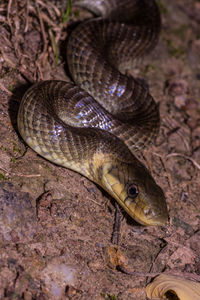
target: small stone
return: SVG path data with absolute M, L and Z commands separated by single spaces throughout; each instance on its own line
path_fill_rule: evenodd
M 176 107 L 180 109 L 184 107 L 186 102 L 186 97 L 183 95 L 178 95 L 180 96 L 175 96 L 174 101 Z
M 67 287 L 66 285 L 66 289 L 65 293 L 66 297 L 68 297 L 70 299 L 75 295 L 77 294 L 77 289 L 72 286 L 68 285 Z
M 66 286 L 73 286 L 75 282 L 75 276 L 76 270 L 73 266 L 69 266 L 60 259 L 56 259 L 50 262 L 49 262 L 46 268 L 44 268 L 42 272 L 45 284 L 46 290 L 51 298 L 54 299 L 59 299 L 65 294 L 66 290 Z

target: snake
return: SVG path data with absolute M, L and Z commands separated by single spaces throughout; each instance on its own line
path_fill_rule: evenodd
M 137 153 L 154 142 L 159 132 L 160 122 L 159 108 L 146 86 L 138 79 L 131 76 L 127 73 L 128 68 L 133 68 L 138 61 L 154 49 L 159 37 L 161 26 L 161 19 L 159 9 L 154 0 L 75 0 L 72 5 L 79 6 L 92 12 L 94 16 L 76 25 L 67 39 L 66 52 L 67 65 L 70 76 L 70 80 L 53 80 L 41 81 L 34 84 L 26 91 L 20 103 L 17 120 L 19 132 L 26 144 L 44 158 L 56 164 L 78 172 L 101 187 L 112 196 L 123 209 L 137 222 L 143 225 L 164 225 L 168 218 L 168 212 L 164 193 L 145 166 L 137 157 Z

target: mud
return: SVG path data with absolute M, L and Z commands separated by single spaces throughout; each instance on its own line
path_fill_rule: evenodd
M 65 58 L 65 48 L 67 36 L 76 23 L 93 16 L 84 10 L 73 8 L 66 22 L 62 23 L 62 13 L 67 10 L 63 3 L 55 1 L 8 1 L 2 0 L 0 6 L 0 188 L 0 299 L 84 299 L 146 300 L 145 287 L 158 273 L 164 272 L 200 281 L 200 252 L 199 248 L 200 220 L 199 196 L 200 192 L 200 21 L 200 2 L 194 0 L 158 1 L 161 10 L 163 27 L 159 43 L 155 50 L 142 63 L 129 73 L 145 81 L 149 86 L 151 93 L 159 104 L 162 122 L 159 136 L 155 145 L 140 154 L 140 158 L 149 169 L 157 182 L 163 189 L 166 194 L 170 217 L 170 222 L 161 228 L 139 226 L 123 212 L 119 246 L 113 245 L 111 241 L 114 223 L 115 208 L 114 201 L 100 188 L 77 173 L 54 165 L 40 157 L 25 145 L 18 133 L 16 121 L 17 112 L 22 95 L 31 84 L 37 80 L 52 79 L 68 80 Z

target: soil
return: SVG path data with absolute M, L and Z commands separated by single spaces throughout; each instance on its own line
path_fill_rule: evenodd
M 92 17 L 92 14 L 73 6 L 70 15 L 63 22 L 63 15 L 66 10 L 66 1 L 15 0 L 2 0 L 0 6 L 0 209 L 0 299 L 83 299 L 142 300 L 146 299 L 145 287 L 156 275 L 162 272 L 200 281 L 200 207 L 199 203 L 200 185 L 200 2 L 194 0 L 158 1 L 162 16 L 162 31 L 160 40 L 155 50 L 129 73 L 146 82 L 153 96 L 159 104 L 162 122 L 160 132 L 156 144 L 142 153 L 140 157 L 166 194 L 170 220 L 164 227 L 145 227 L 137 224 L 123 212 L 119 245 L 111 244 L 115 212 L 115 203 L 103 190 L 79 174 L 46 161 L 25 145 L 17 130 L 16 118 L 19 104 L 24 93 L 31 84 L 36 81 L 50 79 L 68 80 L 65 58 L 65 50 L 67 37 L 74 26 L 85 19 Z

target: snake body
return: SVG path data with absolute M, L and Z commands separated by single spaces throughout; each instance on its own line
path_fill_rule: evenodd
M 98 184 L 114 197 L 123 208 L 138 222 L 145 225 L 161 225 L 166 221 L 168 216 L 165 198 L 163 191 L 156 183 L 146 168 L 134 155 L 135 151 L 153 142 L 158 132 L 160 123 L 159 110 L 151 95 L 137 80 L 124 74 L 124 68 L 131 65 L 133 61 L 152 50 L 157 41 L 160 30 L 160 17 L 158 8 L 153 0 L 103 0 L 99 1 L 79 0 L 74 3 L 89 9 L 101 17 L 84 22 L 76 27 L 70 36 L 67 46 L 67 61 L 70 73 L 74 82 L 68 82 L 52 80 L 34 84 L 25 94 L 20 104 L 18 115 L 18 128 L 21 135 L 27 144 L 43 157 L 57 164 L 78 172 Z

